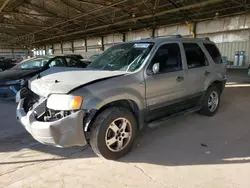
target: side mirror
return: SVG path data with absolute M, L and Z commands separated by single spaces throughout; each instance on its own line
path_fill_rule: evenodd
M 154 75 L 155 74 L 159 73 L 160 68 L 160 64 L 158 63 L 154 63 L 152 67 L 152 71 Z

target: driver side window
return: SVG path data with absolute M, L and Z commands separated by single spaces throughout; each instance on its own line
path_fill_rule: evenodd
M 61 58 L 58 58 L 54 59 L 54 60 L 50 62 L 49 67 L 65 67 L 66 66 L 62 59 Z
M 152 61 L 151 67 L 152 66 L 156 63 L 159 63 L 159 73 L 164 73 L 177 71 L 182 70 L 182 65 L 180 49 L 178 44 L 176 43 L 172 43 L 170 44 L 166 44 L 161 46 L 157 51 Z

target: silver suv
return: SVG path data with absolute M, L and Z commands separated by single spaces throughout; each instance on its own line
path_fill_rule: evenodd
M 85 69 L 80 69 L 55 67 L 41 73 L 29 81 L 28 87 L 23 89 L 17 94 L 16 98 L 19 103 L 17 109 L 17 118 L 31 135 L 41 143 L 60 147 L 81 146 L 90 144 L 96 154 L 107 159 L 117 159 L 130 151 L 136 138 L 138 131 L 147 126 L 154 126 L 169 118 L 189 112 L 197 111 L 207 116 L 212 116 L 217 112 L 220 102 L 220 97 L 226 83 L 226 69 L 216 45 L 208 39 L 188 39 L 177 37 L 151 39 L 121 43 L 106 50 L 99 56 Z

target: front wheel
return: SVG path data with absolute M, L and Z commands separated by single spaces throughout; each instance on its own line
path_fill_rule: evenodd
M 123 156 L 129 152 L 132 148 L 136 137 L 137 127 L 137 122 L 132 113 L 128 110 L 124 108 L 118 107 L 113 107 L 105 110 L 98 115 L 95 119 L 91 128 L 90 135 L 90 144 L 92 148 L 97 155 L 105 158 L 110 160 L 114 160 L 119 158 Z
M 201 114 L 208 116 L 212 116 L 215 115 L 218 110 L 220 103 L 220 92 L 219 88 L 215 85 L 213 85 L 208 88 L 208 89 L 203 100 L 202 105 Z

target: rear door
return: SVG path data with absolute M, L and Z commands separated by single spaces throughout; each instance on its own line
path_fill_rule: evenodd
M 183 45 L 185 53 L 186 59 L 185 57 L 188 70 L 188 76 L 187 80 L 188 84 L 188 94 L 191 98 L 194 97 L 201 97 L 204 89 L 204 86 L 206 78 L 211 73 L 208 60 L 204 52 L 201 47 L 198 43 L 188 43 L 184 42 Z
M 148 67 L 147 72 L 145 76 L 146 86 L 146 94 L 147 108 L 148 112 L 147 119 L 149 121 L 175 113 L 178 109 L 180 103 L 184 101 L 184 98 L 186 94 L 186 89 L 187 75 L 182 62 L 182 54 L 180 50 L 180 46 L 179 43 L 169 43 L 159 46 L 154 55 Z M 160 66 L 159 73 L 153 74 L 148 73 L 148 70 L 152 70 L 152 66 L 156 63 L 159 63 Z
M 220 53 L 219 50 L 214 43 L 205 43 L 203 44 L 206 49 L 208 53 L 208 58 L 210 58 L 210 62 L 213 62 L 213 74 L 217 74 L 218 75 L 222 78 L 226 79 L 226 65 L 224 64 Z

